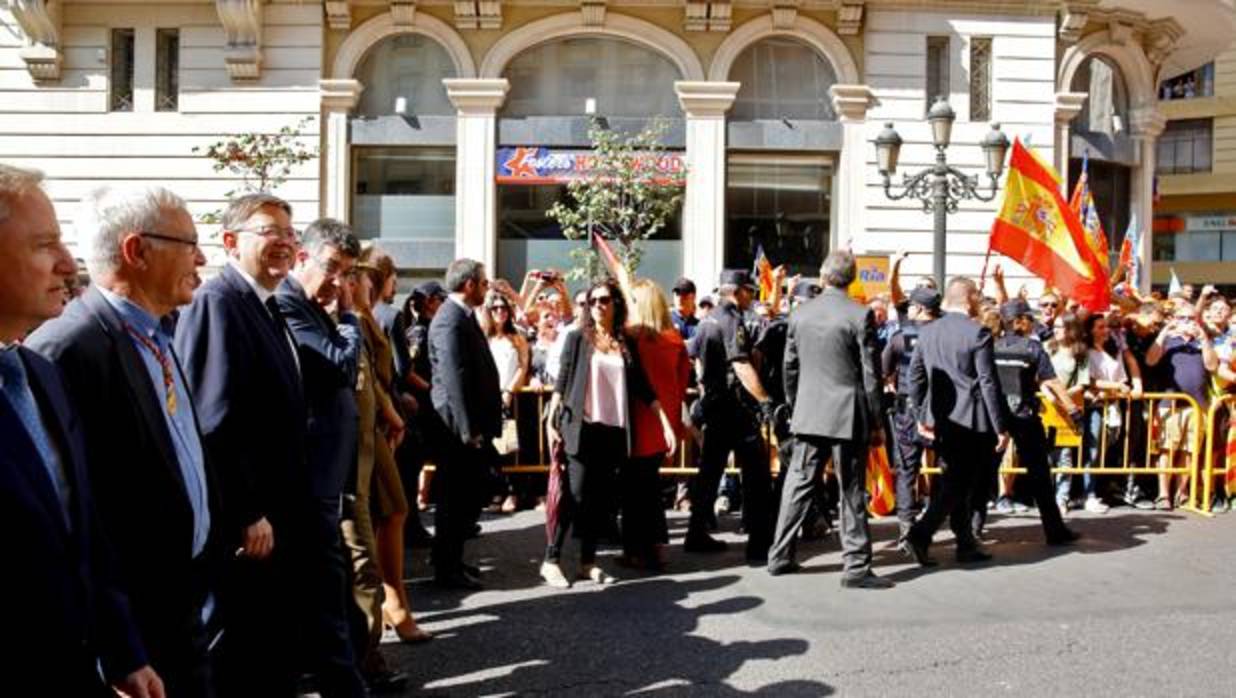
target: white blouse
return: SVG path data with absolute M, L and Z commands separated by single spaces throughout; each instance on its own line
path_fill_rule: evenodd
M 625 382 L 625 363 L 621 354 L 610 354 L 597 351 L 592 354 L 589 377 L 586 389 L 584 412 L 584 418 L 586 422 L 621 428 L 625 428 L 627 424 L 627 392 Z

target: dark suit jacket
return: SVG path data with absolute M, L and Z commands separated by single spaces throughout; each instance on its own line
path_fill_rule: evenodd
M 203 602 L 209 579 L 204 579 L 209 567 L 193 565 L 193 512 L 161 403 L 141 358 L 116 311 L 94 286 L 69 305 L 61 316 L 41 326 L 25 344 L 55 363 L 61 371 L 85 433 L 93 497 L 116 559 L 123 587 L 128 592 L 136 621 L 156 663 L 161 649 L 182 646 Z M 217 488 L 207 461 L 204 468 L 212 520 L 218 512 Z M 209 542 L 203 554 L 209 559 L 212 548 Z M 212 526 L 212 536 L 217 540 L 218 526 Z M 191 402 L 180 409 L 194 410 Z
M 912 404 L 919 414 L 919 422 L 937 427 L 945 422 L 980 433 L 999 433 L 1005 431 L 1001 397 L 993 355 L 993 341 L 989 331 L 963 314 L 948 311 L 942 317 L 923 326 L 910 368 L 910 393 Z
M 595 345 L 585 340 L 583 330 L 569 332 L 563 346 L 555 392 L 561 395 L 561 409 L 558 426 L 567 454 L 578 454 L 580 450 L 580 436 L 583 424 L 588 382 L 591 374 L 590 367 Z M 650 404 L 656 400 L 656 396 L 649 384 L 640 362 L 638 351 L 633 341 L 624 338 L 626 346 L 625 377 L 628 396 L 626 421 L 627 425 L 627 452 L 631 451 L 633 434 L 631 427 L 633 423 L 631 405 L 633 398 Z
M 303 288 L 294 278 L 286 277 L 276 291 L 276 300 L 296 341 L 308 411 L 307 436 L 307 460 L 311 491 L 317 497 L 329 498 L 340 496 L 349 480 L 354 480 L 358 443 L 359 419 L 355 396 L 359 360 L 363 342 L 357 317 L 351 313 L 345 313 L 337 325 L 321 307 L 306 296 Z
M 394 307 L 385 303 L 380 303 L 374 307 L 373 314 L 391 346 L 393 354 L 395 375 L 394 384 L 396 392 L 411 392 L 406 381 L 405 377 L 412 367 L 412 360 L 409 341 L 404 323 L 400 312 Z
M 244 528 L 265 516 L 275 525 L 306 495 L 305 452 L 306 410 L 297 368 L 287 338 L 278 334 L 268 312 L 244 278 L 228 265 L 222 272 L 199 287 L 191 304 L 183 309 L 177 325 L 175 348 L 194 397 L 208 461 L 215 467 L 223 505 L 223 521 L 215 521 L 226 541 L 226 550 L 233 550 Z
M 431 396 L 434 408 L 449 431 L 465 444 L 478 436 L 484 443 L 501 434 L 502 424 L 501 391 L 497 369 L 484 334 L 474 317 L 453 300 L 449 299 L 441 305 L 429 327 L 429 355 L 432 368 Z
M 10 561 L 8 571 L 0 577 L 0 614 L 10 639 L 6 644 L 4 691 L 7 695 L 86 696 L 110 695 L 96 675 L 96 660 L 100 658 L 109 677 L 121 678 L 148 662 L 124 594 L 117 585 L 106 541 L 100 533 L 87 473 L 85 436 L 54 365 L 33 352 L 19 347 L 32 390 L 44 416 L 44 422 L 59 451 L 71 490 L 70 529 L 50 478 L 24 426 L 6 399 L 0 396 L 0 527 L 8 533 L 5 555 Z
M 793 409 L 791 431 L 797 434 L 865 442 L 871 430 L 879 427 L 880 400 L 882 388 L 872 312 L 836 288 L 827 288 L 816 298 L 798 307 L 790 316 L 785 351 L 783 376 L 786 398 Z

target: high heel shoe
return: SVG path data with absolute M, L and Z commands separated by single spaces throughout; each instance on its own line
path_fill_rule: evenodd
M 383 614 L 384 625 L 393 629 L 401 642 L 405 644 L 421 644 L 432 640 L 434 636 L 430 633 L 418 627 L 409 613 L 400 624 L 395 623 L 392 618 L 392 614 L 384 609 Z

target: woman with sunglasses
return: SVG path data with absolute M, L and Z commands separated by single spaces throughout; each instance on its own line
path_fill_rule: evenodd
M 489 347 L 498 371 L 502 394 L 503 416 L 508 420 L 514 417 L 514 403 L 515 393 L 526 384 L 529 368 L 529 349 L 527 341 L 515 326 L 514 308 L 510 300 L 499 291 L 490 291 L 485 304 L 489 319 L 484 325 L 489 342 Z M 508 482 L 505 499 L 501 501 L 499 508 L 501 512 L 509 514 L 517 510 L 517 499 Z
M 540 574 L 551 587 L 565 588 L 571 585 L 558 565 L 568 530 L 573 528 L 581 543 L 579 577 L 602 585 L 617 581 L 596 563 L 597 539 L 607 519 L 615 474 L 632 451 L 633 437 L 632 400 L 643 401 L 655 413 L 667 443 L 674 444 L 674 431 L 644 374 L 634 342 L 624 333 L 628 306 L 616 282 L 609 280 L 591 286 L 587 295 L 588 312 L 582 328 L 569 334 L 564 344 L 558 378 L 551 404 L 549 435 L 552 447 L 562 440 L 567 457 L 563 495 L 554 538 L 548 546 Z

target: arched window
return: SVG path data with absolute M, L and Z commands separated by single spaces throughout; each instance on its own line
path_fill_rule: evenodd
M 419 34 L 402 34 L 388 38 L 370 50 L 356 71 L 356 78 L 364 87 L 356 112 L 358 116 L 375 117 L 395 114 L 397 100 L 403 98 L 403 112 L 410 115 L 429 115 L 452 116 L 457 112 L 448 99 L 442 79 L 456 77 L 456 68 L 448 52 L 433 39 Z
M 746 48 L 736 59 L 731 69 L 729 79 L 742 85 L 728 117 L 734 121 L 779 120 L 836 120 L 828 88 L 837 82 L 836 74 L 831 64 L 812 47 L 797 39 L 786 37 L 770 37 L 757 42 Z
M 1089 95 L 1082 110 L 1071 123 L 1072 130 L 1079 133 L 1096 133 L 1114 137 L 1121 134 L 1127 134 L 1128 128 L 1129 97 L 1124 78 L 1119 68 L 1104 56 L 1095 55 L 1086 58 L 1073 77 L 1070 88 L 1074 92 L 1083 92 Z
M 589 99 L 594 100 L 595 114 L 608 117 L 676 117 L 681 110 L 672 84 L 682 78 L 678 70 L 668 58 L 653 50 L 625 40 L 605 37 L 582 37 L 557 40 L 528 49 L 510 62 L 504 73 L 512 86 L 501 113 L 505 117 L 546 116 L 580 116 L 585 114 Z

